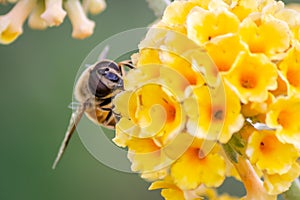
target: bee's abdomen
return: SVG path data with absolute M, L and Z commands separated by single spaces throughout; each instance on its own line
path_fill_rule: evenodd
M 93 103 L 92 103 L 90 108 L 87 110 L 86 111 L 86 115 L 96 123 L 100 125 L 110 129 L 114 129 L 117 121 L 116 117 L 113 112 L 113 108 L 112 99 L 111 95 L 107 95 L 106 97 L 102 98 L 95 98 Z

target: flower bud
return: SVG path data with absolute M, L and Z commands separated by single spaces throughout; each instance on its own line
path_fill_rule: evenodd
M 62 5 L 62 0 L 45 0 L 45 7 L 46 7 L 45 11 L 41 16 L 41 18 L 45 20 L 49 27 L 50 26 L 56 26 L 60 25 L 63 21 L 65 16 L 66 16 L 66 12 L 63 10 Z
M 41 17 L 41 15 L 44 11 L 44 7 L 43 3 L 37 3 L 35 7 L 31 13 L 28 20 L 28 24 L 30 28 L 39 30 L 43 30 L 47 28 L 47 23 Z
M 93 32 L 95 25 L 95 23 L 87 18 L 87 17 L 84 12 L 82 5 L 81 5 L 79 0 L 69 0 L 64 3 L 65 8 L 67 12 L 73 27 L 72 37 L 80 39 L 83 39 L 91 35 Z
M 36 0 L 20 0 L 13 8 L 10 12 L 5 15 L 1 16 L 0 17 L 0 43 L 4 44 L 8 44 L 12 42 L 23 32 L 23 28 L 22 27 L 24 22 L 30 13 L 34 6 L 36 2 Z

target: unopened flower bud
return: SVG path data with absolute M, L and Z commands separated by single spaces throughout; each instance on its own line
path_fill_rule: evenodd
M 41 16 L 41 18 L 45 20 L 49 27 L 50 26 L 56 26 L 60 25 L 63 21 L 65 16 L 66 16 L 66 12 L 63 10 L 62 5 L 62 0 L 45 0 L 45 7 L 46 7 L 45 11 Z
M 73 27 L 72 37 L 80 39 L 83 39 L 91 35 L 93 32 L 95 25 L 95 23 L 87 18 L 87 17 L 84 12 L 82 5 L 81 5 L 79 0 L 69 0 L 64 3 L 65 8 L 67 12 Z
M 36 0 L 20 0 L 13 8 L 10 12 L 5 15 L 1 16 L 0 17 L 0 43 L 4 44 L 8 44 L 12 42 L 23 32 L 23 28 L 22 27 L 24 22 L 32 10 L 36 2 Z
M 86 13 L 89 12 L 94 15 L 101 13 L 106 8 L 106 4 L 105 0 L 83 0 L 83 6 L 84 10 Z
M 44 11 L 44 7 L 43 3 L 37 3 L 35 7 L 31 13 L 28 20 L 28 24 L 30 28 L 39 30 L 43 30 L 47 28 L 47 23 L 41 17 L 41 15 Z

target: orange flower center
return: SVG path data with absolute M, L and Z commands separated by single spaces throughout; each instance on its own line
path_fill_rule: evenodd
M 253 73 L 248 73 L 246 74 L 241 76 L 240 81 L 240 83 L 243 88 L 250 89 L 255 88 L 257 84 L 257 79 L 254 75 Z
M 268 135 L 264 137 L 260 143 L 260 150 L 264 153 L 269 153 L 273 152 L 274 147 L 272 146 L 277 143 L 279 142 L 277 141 L 276 137 L 273 136 L 275 135 Z

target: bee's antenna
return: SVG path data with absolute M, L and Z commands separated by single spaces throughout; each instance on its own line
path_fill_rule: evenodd
M 80 106 L 79 105 L 74 113 L 72 113 L 72 114 L 69 125 L 66 132 L 65 136 L 61 145 L 59 149 L 58 153 L 52 166 L 52 169 L 55 169 L 58 163 L 63 155 L 64 152 L 76 128 L 76 127 L 82 116 L 85 111 L 86 107 L 85 103 Z
M 98 61 L 101 61 L 105 59 L 106 57 L 107 59 L 107 55 L 109 51 L 109 45 L 106 45 L 102 51 L 101 52 L 98 58 Z

